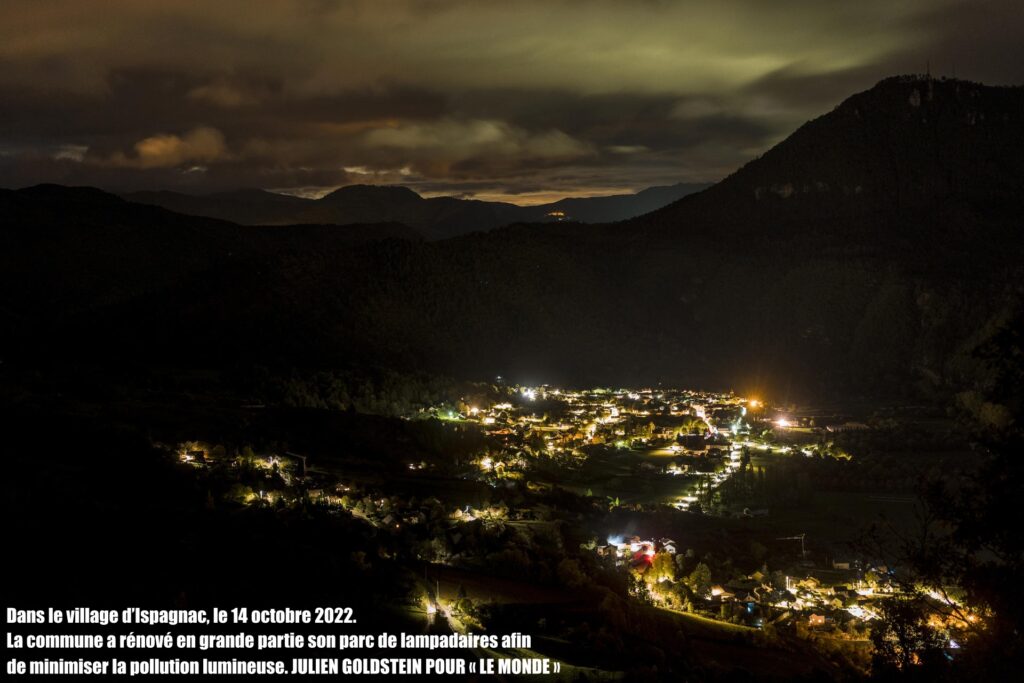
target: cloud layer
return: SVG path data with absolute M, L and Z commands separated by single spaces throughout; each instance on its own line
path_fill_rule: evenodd
M 1017 0 L 938 0 L 825 3 L 814 0 L 723 0 L 719 2 L 532 0 L 510 3 L 470 1 L 282 0 L 273 3 L 128 0 L 38 2 L 9 0 L 0 7 L 0 186 L 20 186 L 43 181 L 86 183 L 121 189 L 164 187 L 199 191 L 251 186 L 274 188 L 327 188 L 351 182 L 403 182 L 423 191 L 525 198 L 622 190 L 672 182 L 716 180 L 850 94 L 894 73 L 931 71 L 995 83 L 1019 83 L 1024 79 L 1019 38 L 1024 31 L 1024 10 Z

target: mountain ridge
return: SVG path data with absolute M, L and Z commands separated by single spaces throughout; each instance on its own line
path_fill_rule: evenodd
M 84 216 L 71 202 L 43 201 L 49 223 L 26 210 L 15 192 L 0 194 L 4 272 L 0 309 L 7 330 L 0 349 L 5 358 L 84 357 L 215 367 L 223 363 L 326 368 L 370 364 L 480 378 L 500 374 L 520 381 L 580 383 L 667 383 L 770 391 L 781 396 L 812 392 L 903 393 L 963 391 L 982 379 L 985 365 L 971 350 L 1019 318 L 1022 295 L 1018 221 L 1024 213 L 1024 141 L 1014 124 L 1024 109 L 1024 91 L 947 81 L 927 99 L 928 80 L 899 80 L 854 96 L 713 187 L 632 221 L 606 225 L 518 224 L 432 243 L 403 240 L 347 241 L 330 228 L 300 232 L 192 218 L 127 202 Z M 842 190 L 890 168 L 913 168 L 896 183 L 844 194 Z M 840 189 L 802 191 L 805 177 Z M 929 108 L 911 106 L 914 89 Z M 756 191 L 790 183 L 795 191 Z M 200 334 L 168 334 L 168 330 L 204 331 Z
M 829 112 L 802 125 L 787 138 L 707 190 L 661 208 L 649 218 L 654 224 L 683 209 L 691 220 L 713 207 L 721 221 L 723 208 L 733 208 L 733 214 L 757 205 L 758 210 L 743 218 L 759 227 L 776 219 L 776 212 L 790 212 L 789 219 L 807 217 L 793 214 L 794 205 L 816 220 L 853 210 L 863 216 L 883 206 L 905 214 L 943 197 L 955 195 L 966 201 L 1014 202 L 1024 177 L 1024 159 L 1005 154 L 1005 148 L 1024 148 L 1024 88 L 1017 86 L 988 86 L 967 81 L 914 76 L 895 76 L 883 80 L 869 90 L 850 96 Z
M 254 189 L 204 195 L 193 195 L 166 191 L 126 193 L 120 196 L 130 201 L 152 204 L 184 214 L 211 217 L 246 225 L 331 224 L 386 222 L 404 223 L 417 230 L 428 239 L 444 239 L 480 230 L 486 231 L 514 223 L 572 220 L 588 223 L 625 220 L 654 209 L 687 194 L 705 189 L 709 185 L 698 183 L 680 183 L 670 186 L 657 186 L 632 194 L 561 200 L 542 205 L 528 206 L 453 197 L 423 197 L 410 188 L 399 185 L 350 185 L 339 188 L 318 199 L 302 198 Z M 555 217 L 548 215 L 558 210 L 567 215 Z

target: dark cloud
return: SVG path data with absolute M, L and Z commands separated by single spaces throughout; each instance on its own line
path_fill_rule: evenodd
M 924 71 L 1001 83 L 1021 83 L 1024 11 L 1017 0 L 824 3 L 813 0 L 631 3 L 527 0 L 518 3 L 294 0 L 256 4 L 239 0 L 166 3 L 158 0 L 54 1 L 8 0 L 0 9 L 0 184 L 11 187 L 46 181 L 102 185 L 114 189 L 165 188 L 213 190 L 250 186 L 313 192 L 350 182 L 402 182 L 429 194 L 455 193 L 536 201 L 558 195 L 623 191 L 649 185 L 718 179 L 844 98 L 891 74 Z

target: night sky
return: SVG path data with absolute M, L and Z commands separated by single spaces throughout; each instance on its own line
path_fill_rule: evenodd
M 94 185 L 115 190 L 166 188 L 197 193 L 252 186 L 314 195 L 350 183 L 403 183 L 427 195 L 450 194 L 528 203 L 570 195 L 609 194 L 653 185 L 718 180 L 849 95 L 893 74 L 930 71 L 998 85 L 1024 82 L 1024 4 L 1017 0 L 989 2 L 861 0 L 854 2 L 731 0 L 718 2 L 446 1 L 422 2 L 299 0 L 258 3 L 220 0 L 190 3 L 143 0 L 68 1 L 6 0 L 0 6 L 0 187 L 20 187 L 42 182 Z

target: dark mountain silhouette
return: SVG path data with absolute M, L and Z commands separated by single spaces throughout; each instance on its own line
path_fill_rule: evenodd
M 219 283 L 227 287 L 232 273 L 240 270 L 239 285 L 259 278 L 265 261 L 279 265 L 293 254 L 352 247 L 361 242 L 388 239 L 415 241 L 420 237 L 407 226 L 396 224 L 329 226 L 292 226 L 286 231 L 265 227 L 242 226 L 218 220 L 181 215 L 156 207 L 132 203 L 93 188 L 41 185 L 16 191 L 0 190 L 0 249 L 5 272 L 1 277 L 5 291 L 0 307 L 0 327 L 6 355 L 10 338 L 42 340 L 81 321 L 109 315 L 117 316 L 124 306 L 146 306 L 149 297 L 165 292 L 182 292 Z M 177 300 L 175 306 L 203 306 L 203 301 Z M 153 316 L 175 312 L 153 310 Z M 130 327 L 131 319 L 119 323 Z M 90 349 L 86 339 L 82 349 Z
M 221 219 L 245 225 L 257 225 L 262 224 L 275 225 L 299 222 L 288 219 L 296 213 L 304 209 L 310 200 L 256 189 L 243 189 L 234 191 L 214 193 L 206 195 L 195 195 L 169 191 L 147 191 L 124 194 L 124 198 L 134 202 L 159 206 L 180 213 Z
M 584 198 L 566 198 L 540 207 L 545 216 L 553 212 L 563 212 L 571 220 L 586 223 L 616 222 L 630 219 L 651 212 L 668 205 L 677 200 L 705 189 L 710 186 L 706 184 L 690 184 L 680 183 L 669 186 L 657 186 L 648 188 L 634 194 Z
M 521 224 L 438 242 L 350 240 L 343 228 L 252 228 L 131 204 L 94 190 L 48 187 L 0 193 L 2 357 L 26 363 L 68 359 L 196 367 L 337 368 L 359 363 L 443 372 L 466 377 L 506 376 L 516 380 L 630 384 L 659 382 L 771 391 L 777 397 L 813 392 L 877 394 L 966 391 L 989 380 L 985 362 L 971 351 L 1020 317 L 1022 272 L 1019 228 L 1024 209 L 1024 90 L 902 76 L 849 99 L 715 186 L 630 222 L 609 225 Z M 316 204 L 339 202 L 373 211 L 383 204 L 417 203 L 411 192 L 392 201 L 393 189 L 343 189 Z
M 916 237 L 910 230 L 923 229 L 923 235 L 934 237 L 934 226 L 927 224 L 942 212 L 1015 213 L 1019 206 L 1024 160 L 1017 152 L 1024 143 L 1024 130 L 1018 125 L 1024 115 L 1021 88 L 993 88 L 956 80 L 898 77 L 884 80 L 870 90 L 850 97 L 828 114 L 809 122 L 781 143 L 707 191 L 661 210 L 647 220 L 673 228 L 681 213 L 689 220 L 709 220 L 719 229 L 747 236 L 778 228 L 831 236 L 840 230 L 847 241 L 851 224 L 858 223 L 870 238 L 879 237 L 878 220 L 902 222 L 901 235 Z
M 568 220 L 590 223 L 621 221 L 655 210 L 684 196 L 705 189 L 709 185 L 680 183 L 672 186 L 652 187 L 635 194 L 561 200 L 557 202 L 535 206 L 444 197 L 426 198 L 403 186 L 352 185 L 343 187 L 317 200 L 277 194 L 260 190 L 244 190 L 206 195 L 191 195 L 172 192 L 137 192 L 124 195 L 128 200 L 160 206 L 184 214 L 217 218 L 247 225 L 329 224 L 395 222 L 411 226 L 429 239 L 444 239 L 476 231 L 484 231 L 518 222 L 536 222 Z

